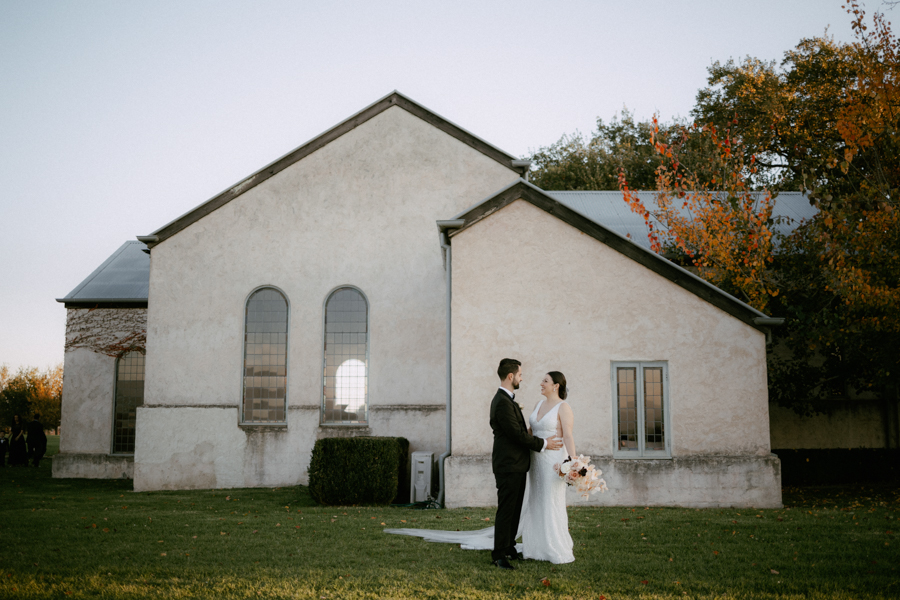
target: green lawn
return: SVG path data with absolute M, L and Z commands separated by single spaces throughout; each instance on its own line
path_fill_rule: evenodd
M 574 599 L 677 598 L 774 598 L 835 599 L 900 597 L 899 485 L 785 490 L 785 510 L 598 508 L 569 508 L 576 563 L 558 566 L 530 561 L 510 573 L 489 566 L 489 553 L 381 533 L 384 527 L 480 528 L 494 517 L 491 509 L 427 510 L 358 507 L 328 508 L 315 506 L 304 488 L 134 493 L 130 481 L 52 480 L 49 459 L 39 469 L 9 468 L 0 470 L 0 598 L 308 598 L 312 599 L 465 598 L 570 598 Z

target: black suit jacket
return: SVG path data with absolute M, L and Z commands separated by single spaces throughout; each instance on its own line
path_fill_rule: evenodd
M 523 473 L 528 471 L 530 466 L 530 451 L 538 452 L 542 450 L 544 443 L 543 439 L 528 434 L 526 423 L 521 410 L 505 391 L 498 389 L 491 403 L 490 422 L 494 438 L 492 456 L 492 469 L 494 473 Z

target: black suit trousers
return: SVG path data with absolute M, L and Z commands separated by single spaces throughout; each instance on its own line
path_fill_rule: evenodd
M 492 553 L 493 560 L 516 555 L 515 538 L 517 533 L 524 497 L 526 482 L 526 472 L 513 472 L 509 473 L 494 473 L 498 494 L 498 507 L 495 519 L 494 546 Z

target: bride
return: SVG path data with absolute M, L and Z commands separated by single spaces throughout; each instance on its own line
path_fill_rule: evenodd
M 567 395 L 565 375 L 554 370 L 545 375 L 540 384 L 541 393 L 545 398 L 538 402 L 529 418 L 529 433 L 538 437 L 547 438 L 562 437 L 564 447 L 557 450 L 532 451 L 517 538 L 521 536 L 523 542 L 515 546 L 523 558 L 547 561 L 557 564 L 574 562 L 573 543 L 569 533 L 565 499 L 566 484 L 555 472 L 554 465 L 563 461 L 567 456 L 576 456 L 573 432 L 574 417 L 572 409 L 565 401 Z M 383 532 L 421 537 L 428 541 L 460 544 L 463 549 L 494 549 L 494 527 L 473 531 L 443 531 L 419 529 L 385 529 Z

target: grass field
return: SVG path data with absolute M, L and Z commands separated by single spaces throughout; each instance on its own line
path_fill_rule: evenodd
M 529 561 L 512 573 L 489 566 L 489 553 L 381 533 L 384 527 L 479 528 L 491 524 L 492 509 L 425 510 L 359 507 L 328 508 L 316 506 L 303 488 L 133 493 L 130 481 L 51 479 L 48 459 L 39 469 L 9 468 L 0 470 L 0 598 L 299 598 L 308 599 L 469 598 L 569 598 L 573 599 L 680 598 L 774 598 L 835 599 L 900 597 L 900 522 L 900 486 L 786 489 L 784 510 L 644 508 L 569 508 L 569 517 L 577 562 L 565 566 Z

